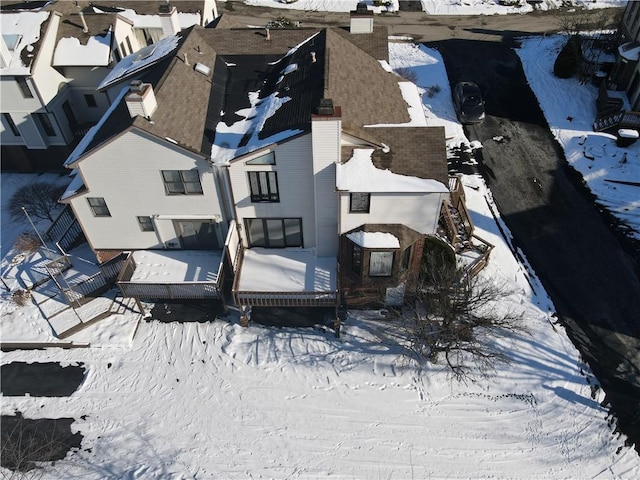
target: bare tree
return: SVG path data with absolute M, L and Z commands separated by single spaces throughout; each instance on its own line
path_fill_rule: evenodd
M 70 418 L 52 419 L 40 419 L 34 420 L 25 418 L 19 411 L 13 415 L 2 415 L 0 427 L 1 440 L 0 449 L 0 465 L 11 472 L 3 477 L 13 479 L 33 479 L 40 478 L 44 472 L 37 462 L 51 462 L 63 459 L 71 448 L 79 448 L 83 436 L 79 433 L 71 434 L 70 426 L 74 420 Z
M 496 346 L 495 338 L 516 331 L 526 331 L 522 322 L 522 315 L 501 311 L 496 308 L 497 302 L 510 293 L 506 287 L 480 277 L 470 278 L 445 259 L 444 255 L 439 254 L 431 255 L 427 254 L 423 260 L 421 274 L 409 299 L 409 313 L 406 324 L 411 351 L 421 358 L 434 363 L 444 360 L 454 378 L 462 382 L 473 377 L 475 373 L 486 374 L 494 369 L 496 362 L 508 362 L 508 357 Z
M 581 83 L 585 83 L 593 72 L 583 57 L 585 50 L 593 54 L 594 45 L 599 45 L 598 50 L 603 47 L 603 35 L 614 37 L 613 33 L 617 28 L 621 19 L 621 13 L 617 11 L 613 13 L 609 10 L 594 11 L 582 9 L 573 11 L 558 10 L 555 16 L 560 32 L 566 34 L 567 42 L 561 51 L 554 67 L 555 74 L 563 78 L 567 78 L 577 73 Z M 569 72 L 565 75 L 558 75 L 558 70 Z M 591 58 L 591 62 L 598 60 Z M 576 71 L 571 73 L 572 69 Z
M 9 200 L 8 205 L 8 212 L 14 220 L 24 215 L 23 206 L 29 214 L 37 218 L 53 221 L 52 212 L 57 205 L 57 201 L 65 190 L 65 186 L 60 186 L 53 183 L 41 181 L 27 185 L 17 190 Z

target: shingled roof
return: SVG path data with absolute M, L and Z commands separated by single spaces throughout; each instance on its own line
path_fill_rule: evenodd
M 126 107 L 118 107 L 92 143 L 92 147 L 117 133 L 117 119 L 121 119 L 121 130 L 133 126 L 203 155 L 210 156 L 213 143 L 222 143 L 222 136 L 216 141 L 216 127 L 222 122 L 228 126 L 240 121 L 249 122 L 253 120 L 236 113 L 254 106 L 249 99 L 249 92 L 259 93 L 259 99 L 289 99 L 265 118 L 255 119 L 257 132 L 249 128 L 243 140 L 246 144 L 249 135 L 264 140 L 282 132 L 310 131 L 311 117 L 322 98 L 332 98 L 334 105 L 341 107 L 343 129 L 376 145 L 389 145 L 389 153 L 375 152 L 373 159 L 375 166 L 403 175 L 436 179 L 446 184 L 446 156 L 443 129 L 410 126 L 411 118 L 398 83 L 401 79 L 381 67 L 382 51 L 378 44 L 383 40 L 386 46 L 387 29 L 377 29 L 371 34 L 351 35 L 343 30 L 334 28 L 314 29 L 272 30 L 268 41 L 264 30 L 248 29 L 229 30 L 205 29 L 197 26 L 182 33 L 183 39 L 179 47 L 161 62 L 148 68 L 157 78 L 149 81 L 153 84 L 158 106 L 151 121 L 145 118 L 125 119 Z M 194 69 L 195 63 L 201 63 L 211 70 L 207 76 Z M 366 128 L 378 124 L 399 126 Z
M 379 169 L 387 169 L 398 174 L 428 179 L 435 179 L 446 185 L 448 184 L 448 177 L 445 134 L 444 127 L 380 127 L 374 129 L 377 136 L 383 144 L 389 148 L 377 149 L 372 156 L 372 163 Z
M 411 120 L 407 110 L 407 104 L 402 95 L 398 83 L 399 77 L 391 73 L 384 71 L 377 59 L 365 53 L 358 47 L 334 29 L 327 29 L 326 34 L 326 63 L 324 97 L 332 99 L 334 104 L 341 107 L 343 127 L 349 132 L 364 138 L 370 138 L 371 132 L 364 129 L 366 125 L 383 124 L 398 124 L 407 123 Z M 354 35 L 348 38 L 355 38 L 360 35 Z

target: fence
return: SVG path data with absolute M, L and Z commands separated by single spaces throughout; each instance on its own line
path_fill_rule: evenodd
M 135 283 L 124 281 L 118 281 L 118 285 L 124 297 L 131 297 L 139 299 L 148 299 L 191 300 L 218 298 L 220 297 L 220 292 L 216 283 L 208 282 L 192 282 L 170 283 Z
M 338 296 L 337 291 L 319 292 L 263 292 L 237 291 L 234 295 L 236 305 L 251 306 L 279 307 L 326 306 L 336 306 L 338 303 Z
M 122 259 L 122 267 L 116 281 L 118 286 L 124 297 L 130 297 L 138 299 L 147 299 L 190 300 L 218 298 L 222 295 L 219 288 L 219 282 L 193 282 L 165 283 L 157 283 L 135 282 L 130 281 L 136 268 L 136 265 L 132 255 L 128 255 L 127 259 Z
M 70 284 L 65 281 L 61 284 L 56 281 L 60 287 L 62 292 L 66 299 L 70 304 L 81 304 L 101 293 L 107 290 L 112 286 L 126 259 L 126 254 L 122 254 L 109 261 L 99 266 L 100 272 L 78 282 Z M 53 278 L 53 272 L 49 271 Z
M 70 205 L 66 205 L 61 212 L 44 234 L 44 238 L 58 245 L 63 250 L 68 250 L 83 237 L 83 232 L 72 210 Z

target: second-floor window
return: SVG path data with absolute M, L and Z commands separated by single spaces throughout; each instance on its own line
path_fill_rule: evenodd
M 279 196 L 276 172 L 270 171 L 261 171 L 259 172 L 248 172 L 251 195 L 251 202 L 279 202 Z
M 203 193 L 202 186 L 200 180 L 198 170 L 162 170 L 162 177 L 167 195 L 194 195 Z
M 87 200 L 92 211 L 95 217 L 110 217 L 111 215 L 109 210 L 103 197 L 88 197 Z
M 355 192 L 350 194 L 350 213 L 369 213 L 370 209 L 370 193 Z
M 16 77 L 16 81 L 21 92 L 24 98 L 33 98 L 33 94 L 28 83 L 26 78 L 24 77 Z

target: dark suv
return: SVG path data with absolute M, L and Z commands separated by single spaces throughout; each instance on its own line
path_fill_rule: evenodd
M 459 121 L 464 124 L 481 123 L 485 117 L 484 104 L 480 89 L 477 84 L 470 82 L 460 82 L 454 87 L 453 96 L 454 107 Z

